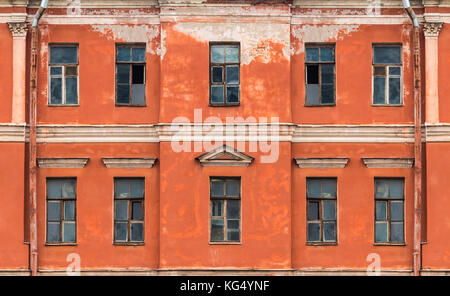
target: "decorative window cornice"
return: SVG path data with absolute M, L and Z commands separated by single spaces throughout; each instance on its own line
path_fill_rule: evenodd
M 201 155 L 196 158 L 202 166 L 249 166 L 254 159 L 254 158 L 244 153 L 240 152 L 229 146 L 225 145 L 219 147 Z
M 344 168 L 347 164 L 349 160 L 349 158 L 296 158 L 294 159 L 299 168 Z
M 412 168 L 414 163 L 414 159 L 412 158 L 362 158 L 363 163 L 364 163 L 367 168 Z
M 84 168 L 85 166 L 89 160 L 89 158 L 38 158 L 37 160 L 39 168 Z
M 104 164 L 107 168 L 152 168 L 156 162 L 157 158 L 102 158 L 102 160 Z

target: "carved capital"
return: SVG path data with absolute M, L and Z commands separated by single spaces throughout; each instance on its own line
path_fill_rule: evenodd
M 438 37 L 440 32 L 443 25 L 443 23 L 441 22 L 426 22 L 425 24 L 424 22 L 424 27 L 423 29 L 425 37 Z
M 9 28 L 13 36 L 13 38 L 25 38 L 27 33 L 28 27 L 26 22 L 11 22 L 9 23 L 8 24 Z

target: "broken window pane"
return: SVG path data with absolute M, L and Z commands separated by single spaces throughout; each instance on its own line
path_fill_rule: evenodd
M 386 220 L 387 218 L 387 203 L 384 201 L 377 201 L 376 204 L 376 220 Z
M 394 242 L 404 242 L 404 230 L 403 223 L 396 222 L 392 222 L 391 225 L 390 232 L 391 230 L 391 241 Z
M 117 50 L 117 61 L 122 62 L 127 62 L 131 60 L 131 48 L 129 47 L 118 47 Z
M 66 104 L 77 104 L 78 102 L 78 78 L 76 77 L 67 77 L 65 78 L 66 86 Z
M 374 96 L 374 104 L 385 104 L 386 86 L 386 79 L 383 77 L 374 77 L 374 90 L 373 88 Z
M 320 61 L 323 62 L 333 62 L 334 60 L 334 48 L 330 47 L 321 47 L 320 50 Z
M 308 220 L 319 220 L 319 203 L 317 202 L 308 202 Z
M 117 103 L 122 104 L 129 104 L 130 102 L 130 86 L 128 85 L 118 85 L 117 88 Z
M 47 225 L 47 242 L 59 242 L 61 241 L 60 232 L 60 223 L 58 222 L 49 222 Z
M 128 219 L 128 201 L 126 200 L 116 200 L 115 203 L 115 220 L 123 221 L 127 221 Z
M 132 68 L 132 84 L 144 84 L 144 78 L 145 66 L 143 65 L 133 65 Z
M 220 46 L 216 45 L 211 47 L 211 62 L 214 63 L 224 63 L 225 61 L 225 59 L 224 46 Z
M 400 86 L 400 78 L 390 78 L 389 81 L 389 104 L 399 104 L 401 103 L 400 98 L 400 91 L 401 93 Z
M 129 240 L 136 242 L 142 242 L 144 237 L 143 230 L 144 230 L 143 223 L 131 223 L 131 239 Z
M 77 64 L 78 62 L 77 50 L 77 46 L 51 46 L 50 49 L 50 63 L 53 64 Z
M 310 222 L 308 222 L 307 227 L 307 240 L 311 242 L 316 241 L 320 241 L 321 237 L 320 232 L 321 230 L 320 223 Z
M 306 48 L 306 61 L 309 62 L 318 62 L 319 60 L 319 48 Z
M 239 218 L 240 216 L 240 200 L 227 200 L 227 218 Z
M 335 207 L 336 209 L 335 201 L 333 200 L 324 200 L 323 203 L 323 220 L 336 220 L 336 212 Z
M 315 105 L 319 104 L 319 85 L 317 84 L 307 84 L 306 87 L 306 104 L 309 105 Z
M 227 86 L 227 102 L 232 103 L 238 103 L 239 101 L 239 87 L 237 86 Z
M 62 78 L 53 78 L 52 76 L 51 81 L 51 94 L 50 103 L 53 104 L 62 104 Z
M 63 241 L 66 242 L 75 242 L 76 236 L 76 226 L 75 222 L 64 222 L 63 225 Z
M 324 240 L 325 241 L 336 241 L 336 223 L 334 222 L 324 222 L 323 225 L 324 230 L 323 228 L 324 234 L 323 232 Z
M 391 221 L 403 221 L 403 201 L 391 201 L 390 204 L 390 215 Z
M 218 219 L 215 218 L 211 219 L 211 241 L 223 241 L 224 239 L 224 220 L 222 219 Z
M 58 201 L 48 201 L 47 204 L 47 220 L 50 221 L 59 221 L 61 220 L 60 213 L 61 209 L 60 208 L 60 202 Z
M 128 239 L 128 222 L 116 222 L 115 225 L 115 241 L 127 241 Z
M 376 222 L 375 227 L 375 242 L 388 242 L 388 223 L 386 222 Z
M 227 46 L 225 50 L 226 55 L 226 59 L 225 62 L 230 63 L 239 63 L 239 47 L 237 46 Z
M 215 83 L 222 83 L 223 81 L 223 67 L 212 67 L 212 81 Z
M 129 84 L 130 82 L 130 66 L 128 65 L 117 65 L 117 81 L 118 83 L 122 83 Z
M 227 83 L 230 83 L 235 84 L 239 83 L 239 67 L 237 66 L 227 66 L 226 69 L 226 73 Z
M 145 105 L 145 85 L 132 85 L 132 103 L 135 105 Z
M 71 221 L 75 220 L 75 202 L 73 201 L 65 201 L 64 204 L 64 220 L 68 220 Z
M 322 85 L 321 89 L 322 97 L 322 103 L 325 104 L 333 104 L 334 102 L 334 85 Z
M 142 220 L 143 218 L 143 206 L 142 202 L 133 202 L 132 205 L 132 219 L 135 220 Z
M 319 66 L 317 65 L 308 65 L 307 68 L 307 84 L 319 84 Z
M 377 64 L 400 64 L 401 62 L 401 47 L 399 46 L 378 46 L 374 47 L 374 63 Z
M 132 61 L 135 62 L 145 62 L 145 48 L 133 48 L 132 51 Z
M 211 103 L 223 103 L 224 101 L 224 87 L 222 86 L 213 86 L 215 85 L 211 86 Z

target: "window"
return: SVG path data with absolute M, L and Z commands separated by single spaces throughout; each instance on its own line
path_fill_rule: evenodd
M 336 204 L 337 200 L 336 187 L 336 179 L 328 178 L 307 178 L 307 243 L 337 243 L 336 219 Z
M 46 187 L 47 193 L 47 232 L 46 243 L 76 243 L 76 179 L 72 178 L 48 178 Z
M 395 45 L 375 45 L 373 48 L 373 105 L 402 105 L 402 69 L 401 46 Z
M 50 45 L 50 59 L 49 72 L 50 76 L 49 81 L 49 105 L 78 105 L 78 45 Z
M 114 183 L 114 201 L 115 205 L 114 218 L 114 243 L 140 243 L 144 242 L 144 178 L 115 178 Z
M 211 233 L 210 242 L 240 242 L 240 219 L 241 215 L 240 202 L 240 178 L 211 178 L 210 183 L 210 190 L 211 208 L 210 212 L 211 230 L 210 235 Z
M 211 44 L 210 49 L 210 104 L 213 105 L 225 106 L 234 105 L 238 105 L 240 101 L 240 48 L 239 44 L 232 43 L 230 44 Z
M 335 49 L 334 45 L 306 45 L 306 62 L 305 66 L 306 70 L 306 105 L 335 105 Z
M 145 106 L 145 84 L 146 54 L 145 45 L 117 45 L 116 66 L 116 105 L 137 106 Z
M 404 243 L 404 179 L 375 179 L 375 243 Z

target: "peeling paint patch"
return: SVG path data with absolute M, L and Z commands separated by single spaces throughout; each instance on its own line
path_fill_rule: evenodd
M 289 24 L 266 24 L 244 23 L 237 24 L 235 23 L 178 23 L 173 27 L 176 31 L 190 36 L 203 42 L 216 41 L 233 41 L 241 43 L 241 63 L 245 65 L 249 64 L 258 57 L 264 63 L 270 63 L 270 46 L 266 46 L 271 43 L 277 43 L 282 44 L 282 54 L 288 61 L 290 58 L 290 45 Z
M 294 26 L 292 29 L 292 35 L 299 41 L 297 46 L 293 45 L 291 53 L 292 55 L 299 54 L 304 52 L 304 43 L 309 42 L 317 42 L 317 43 L 334 41 L 338 40 L 342 40 L 345 36 L 359 29 L 359 25 L 304 25 L 302 26 Z

